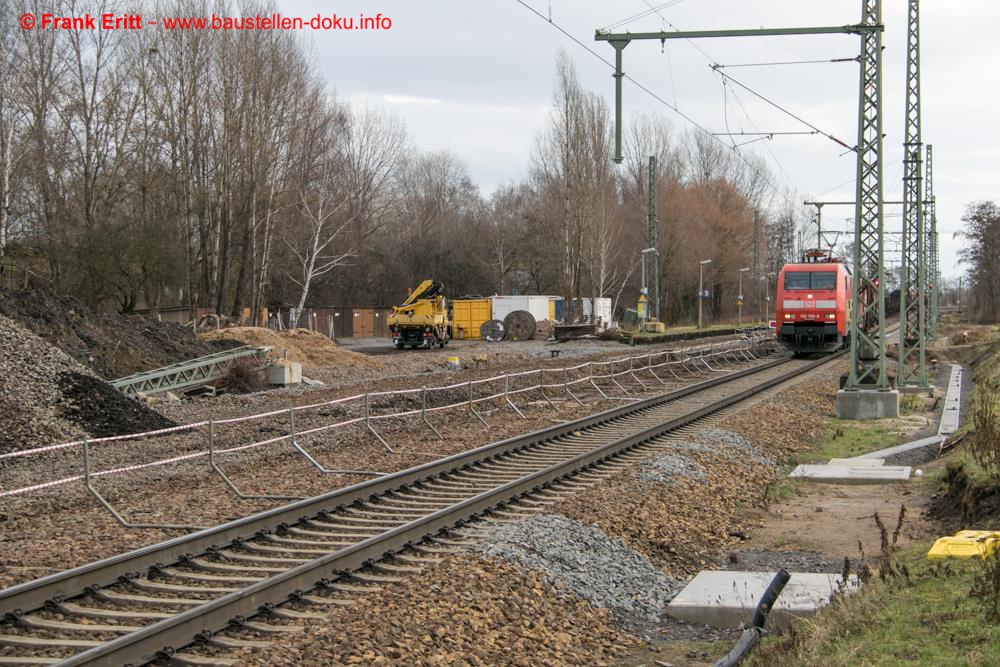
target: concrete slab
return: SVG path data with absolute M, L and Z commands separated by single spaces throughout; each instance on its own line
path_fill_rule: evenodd
M 960 423 L 960 411 L 963 368 L 959 365 L 952 365 L 951 374 L 944 403 L 938 434 L 944 436 L 950 435 L 958 430 Z
M 899 416 L 899 391 L 853 390 L 842 389 L 837 392 L 837 414 L 840 419 L 869 420 Z
M 667 611 L 671 616 L 689 622 L 721 628 L 737 628 L 741 624 L 749 625 L 756 605 L 774 576 L 774 572 L 718 571 L 702 571 L 680 592 L 668 606 Z M 831 596 L 839 587 L 842 578 L 838 574 L 792 573 L 788 583 L 778 598 L 767 621 L 767 628 L 787 628 L 794 618 L 808 615 L 829 602 Z M 848 590 L 854 590 L 858 584 L 856 576 L 851 576 L 848 582 Z
M 827 465 L 836 465 L 840 464 L 849 466 L 850 467 L 880 467 L 884 466 L 886 462 L 884 458 L 864 457 L 866 458 L 835 458 L 830 460 Z
M 880 460 L 884 463 L 889 459 L 895 455 L 920 449 L 928 448 L 939 449 L 943 436 L 937 435 L 906 443 L 892 447 L 861 455 L 848 460 L 853 461 L 866 460 Z
M 829 465 L 804 464 L 797 466 L 788 477 L 820 482 L 855 483 L 882 483 L 904 481 L 909 480 L 911 475 L 911 466 L 878 466 L 862 465 L 854 466 L 845 464 Z

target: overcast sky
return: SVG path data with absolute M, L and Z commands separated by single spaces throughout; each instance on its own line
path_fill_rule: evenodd
M 613 81 L 607 66 L 553 26 L 557 25 L 608 60 L 614 59 L 611 46 L 593 41 L 594 31 L 655 7 L 663 8 L 614 29 L 639 31 L 842 25 L 860 21 L 861 0 L 621 0 L 523 0 L 554 23 L 539 18 L 516 0 L 340 0 L 280 0 L 281 11 L 288 16 L 383 14 L 392 18 L 392 29 L 380 32 L 308 32 L 318 66 L 339 98 L 391 110 L 405 121 L 412 143 L 426 151 L 446 150 L 461 156 L 484 193 L 527 175 L 534 138 L 545 125 L 553 88 L 556 53 L 563 48 L 572 57 L 583 86 L 613 102 Z M 1000 198 L 1000 139 L 997 135 L 996 69 L 1000 66 L 1000 3 L 995 0 L 925 0 L 921 7 L 922 141 L 934 145 L 934 182 L 945 277 L 958 276 L 959 220 L 968 202 Z M 624 71 L 708 130 L 741 132 L 809 131 L 807 127 L 735 84 L 726 87 L 709 66 L 857 57 L 860 39 L 854 35 L 685 40 L 632 42 L 625 51 Z M 853 147 L 857 140 L 858 64 L 827 63 L 729 68 L 723 70 L 741 83 Z M 797 191 L 803 199 L 854 200 L 855 155 L 822 135 L 791 135 L 753 143 L 739 150 L 758 153 L 768 161 L 776 189 Z M 901 200 L 906 0 L 884 0 L 884 59 L 885 199 Z M 625 117 L 634 112 L 660 112 L 680 131 L 694 125 L 626 80 L 624 96 Z M 852 208 L 825 207 L 824 228 L 851 230 Z M 900 207 L 886 207 L 887 230 L 900 230 Z M 755 137 L 720 138 L 741 143 Z

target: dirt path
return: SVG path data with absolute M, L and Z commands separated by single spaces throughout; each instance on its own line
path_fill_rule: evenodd
M 872 515 L 877 512 L 890 531 L 895 527 L 901 505 L 907 509 L 898 545 L 904 547 L 913 541 L 922 541 L 940 534 L 941 527 L 925 515 L 938 484 L 924 476 L 905 483 L 881 484 L 837 484 L 801 482 L 796 484 L 794 496 L 748 515 L 748 524 L 758 526 L 751 531 L 749 544 L 754 550 L 813 553 L 838 562 L 847 557 L 854 561 L 859 558 L 859 541 L 867 555 L 879 552 L 880 534 Z M 943 466 L 943 462 L 937 461 L 922 467 L 926 475 Z

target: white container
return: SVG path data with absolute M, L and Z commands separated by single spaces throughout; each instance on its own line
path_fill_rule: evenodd
M 521 310 L 531 313 L 537 322 L 549 319 L 550 308 L 549 307 L 550 297 L 541 295 L 529 295 L 525 296 L 497 296 L 491 297 L 493 319 L 502 320 L 511 312 Z
M 587 321 L 594 321 L 599 323 L 601 329 L 613 328 L 614 324 L 612 320 L 612 298 L 604 297 L 602 298 L 583 298 L 579 300 L 582 304 L 582 312 Z M 574 306 L 578 306 L 576 299 L 571 299 Z M 573 312 L 580 312 L 580 307 L 575 307 Z M 567 312 L 568 314 L 569 304 L 567 304 Z

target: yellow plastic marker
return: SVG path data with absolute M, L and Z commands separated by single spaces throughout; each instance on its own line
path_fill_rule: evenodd
M 958 532 L 953 536 L 939 538 L 930 549 L 927 555 L 927 559 L 958 558 L 984 558 L 1000 550 L 1000 531 L 988 531 L 964 530 Z

